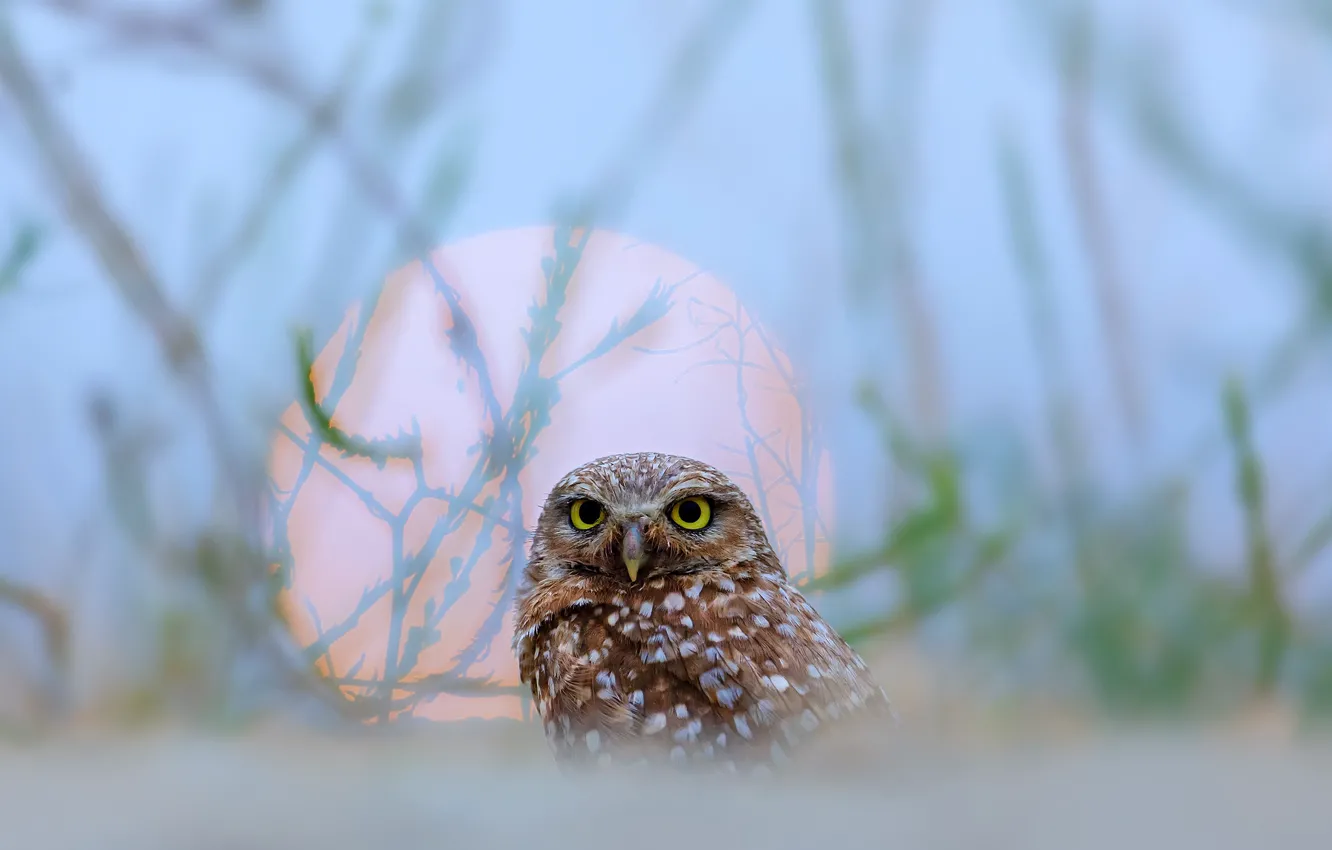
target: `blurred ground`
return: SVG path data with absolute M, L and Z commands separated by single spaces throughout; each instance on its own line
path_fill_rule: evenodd
M 778 782 L 752 783 L 573 781 L 553 771 L 527 728 L 518 746 L 513 725 L 506 729 L 394 740 L 336 740 L 298 735 L 260 734 L 232 739 L 163 734 L 123 740 L 65 739 L 23 748 L 7 746 L 0 760 L 0 805 L 6 822 L 5 848 L 151 850 L 156 848 L 429 847 L 625 846 L 644 849 L 688 845 L 743 847 L 1010 847 L 1332 847 L 1332 817 L 1325 808 L 1332 775 L 1332 741 L 1303 739 L 1297 746 L 1208 736 L 1136 732 L 1069 743 L 961 750 L 935 742 L 892 755 L 886 748 L 873 775 L 843 782 L 823 771 Z
M 326 733 L 270 725 L 230 736 L 164 729 L 127 734 L 84 728 L 37 742 L 0 744 L 0 804 L 5 848 L 128 850 L 191 847 L 207 850 L 309 847 L 630 847 L 642 850 L 690 845 L 738 847 L 1085 847 L 1325 848 L 1332 845 L 1332 817 L 1325 808 L 1332 781 L 1332 738 L 1272 722 L 1225 722 L 1193 727 L 1112 729 L 1055 709 L 1000 710 L 992 703 L 958 701 L 958 692 L 898 663 L 901 725 L 891 733 L 838 747 L 792 776 L 766 781 L 571 779 L 556 772 L 535 727 L 502 722 Z

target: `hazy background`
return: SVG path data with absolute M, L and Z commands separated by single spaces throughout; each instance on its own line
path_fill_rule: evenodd
M 837 463 L 839 568 L 830 582 L 874 591 L 824 599 L 857 642 L 883 636 L 1010 695 L 1053 695 L 1093 714 L 1229 711 L 1259 701 L 1308 718 L 1332 708 L 1332 439 L 1327 340 L 1332 308 L 1332 5 L 1318 0 L 755 2 L 360 2 L 8 0 L 0 8 L 0 668 L 4 728 L 22 731 L 60 706 L 96 716 L 100 695 L 128 675 L 166 692 L 161 611 L 214 619 L 232 643 L 198 709 L 230 697 L 250 706 L 265 680 L 241 659 L 261 644 L 264 581 L 248 552 L 234 488 L 254 485 L 273 421 L 300 389 L 293 329 L 308 326 L 322 343 L 351 304 L 424 247 L 491 230 L 571 219 L 621 231 L 672 250 L 729 282 L 805 368 Z

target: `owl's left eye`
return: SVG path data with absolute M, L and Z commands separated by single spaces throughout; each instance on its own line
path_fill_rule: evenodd
M 572 504 L 570 512 L 570 519 L 575 528 L 582 530 L 588 530 L 595 527 L 603 521 L 605 517 L 604 509 L 598 502 L 587 499 L 578 499 Z
M 689 530 L 701 530 L 707 526 L 711 518 L 711 505 L 707 499 L 700 497 L 690 497 L 677 502 L 671 509 L 670 514 L 672 521 L 682 528 Z

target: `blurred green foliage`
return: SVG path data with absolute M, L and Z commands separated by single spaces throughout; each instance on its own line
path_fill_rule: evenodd
M 20 285 L 23 271 L 39 253 L 45 237 L 44 231 L 34 223 L 26 223 L 19 226 L 12 239 L 8 248 L 0 259 L 0 294 Z
M 1026 156 L 1018 137 L 1004 127 L 995 158 L 1014 261 L 1026 284 L 1029 324 L 1040 363 L 1054 484 L 1036 481 L 1037 457 L 1024 450 L 1006 474 L 968 461 L 963 451 L 940 447 L 940 434 L 906 426 L 884 398 L 867 388 L 862 406 L 882 430 L 896 488 L 913 494 L 887 525 L 882 543 L 869 551 L 842 557 L 815 589 L 843 588 L 876 573 L 890 574 L 899 592 L 896 607 L 843 629 L 855 642 L 883 634 L 909 635 L 935 623 L 952 625 L 953 649 L 965 659 L 1027 687 L 1072 697 L 1114 715 L 1225 712 L 1256 698 L 1279 698 L 1313 715 L 1332 715 L 1332 611 L 1296 614 L 1289 598 L 1294 580 L 1332 541 L 1332 509 L 1293 546 L 1276 546 L 1269 530 L 1263 461 L 1251 433 L 1260 405 L 1287 379 L 1311 340 L 1326 339 L 1332 260 L 1328 222 L 1306 212 L 1273 205 L 1222 163 L 1191 130 L 1186 111 L 1145 63 L 1095 25 L 1084 3 L 1061 6 L 1034 4 L 1051 43 L 1051 74 L 1076 73 L 1079 96 L 1121 101 L 1123 119 L 1147 154 L 1209 211 L 1296 270 L 1309 289 L 1310 320 L 1270 362 L 1259 366 L 1253 391 L 1234 378 L 1218 388 L 1217 431 L 1225 439 L 1245 544 L 1232 563 L 1206 563 L 1188 542 L 1187 506 L 1196 477 L 1192 468 L 1141 482 L 1131 497 L 1110 497 L 1084 468 L 1089 449 L 1077 418 L 1078 394 L 1061 371 L 1063 334 L 1050 301 L 1053 288 Z M 1011 519 L 990 527 L 969 522 L 971 494 L 997 489 L 1010 494 Z M 841 154 L 831 173 L 842 178 L 848 215 L 872 215 L 855 202 L 861 189 Z M 860 244 L 851 242 L 853 285 L 891 275 L 888 267 L 866 270 Z M 854 91 L 847 64 L 824 68 L 830 91 Z M 1124 73 L 1112 80 L 1090 80 L 1097 59 Z M 833 132 L 862 133 L 845 120 Z

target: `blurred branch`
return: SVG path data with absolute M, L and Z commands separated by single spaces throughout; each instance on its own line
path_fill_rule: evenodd
M 1143 145 L 1180 181 L 1211 206 L 1211 210 L 1230 224 L 1239 235 L 1283 257 L 1303 276 L 1312 309 L 1323 317 L 1332 312 L 1332 245 L 1321 212 L 1292 209 L 1265 199 L 1256 185 L 1252 185 L 1192 135 L 1179 107 L 1168 95 L 1167 86 L 1158 73 L 1149 76 L 1145 61 L 1129 56 L 1122 61 L 1136 72 L 1126 81 L 1128 116 Z
M 0 577 L 0 601 L 17 607 L 34 617 L 39 622 L 48 656 L 56 669 L 63 672 L 67 667 L 70 642 L 69 620 L 65 611 L 52 600 L 34 590 Z
M 1139 442 L 1143 436 L 1143 410 L 1139 379 L 1133 361 L 1134 337 L 1110 221 L 1105 209 L 1093 136 L 1089 124 L 1090 78 L 1096 26 L 1089 6 L 1081 5 L 1074 13 L 1063 40 L 1061 84 L 1061 122 L 1064 156 L 1072 187 L 1078 223 L 1087 251 L 1100 309 L 1103 342 L 1111 368 L 1124 426 L 1130 437 Z
M 850 295 L 860 304 L 873 287 L 875 277 L 872 248 L 879 242 L 870 228 L 879 218 L 874 182 L 871 178 L 870 141 L 858 108 L 854 64 L 855 54 L 849 39 L 843 0 L 814 0 L 810 7 L 814 18 L 825 103 L 836 149 L 835 163 L 843 198 L 843 226 L 849 234 L 847 283 Z
M 1316 29 L 1325 38 L 1332 38 L 1332 3 L 1327 0 L 1231 0 L 1231 6 L 1249 13 L 1265 22 L 1274 16 L 1285 19 L 1289 23 L 1298 27 L 1310 27 Z
M 170 305 L 160 284 L 126 230 L 112 217 L 74 140 L 46 100 L 19 49 L 7 17 L 0 17 L 0 83 L 8 89 L 35 142 L 34 146 L 57 189 L 64 211 L 94 250 L 122 298 L 151 329 L 173 369 L 180 375 L 201 374 L 203 354 L 192 324 Z
M 930 473 L 931 495 L 927 502 L 892 525 L 880 546 L 874 551 L 840 560 L 824 575 L 809 582 L 810 590 L 826 590 L 842 587 L 859 580 L 870 573 L 912 558 L 925 546 L 957 532 L 963 516 L 963 504 L 955 469 L 949 459 L 938 458 L 931 465 Z
M 1054 500 L 1054 509 L 1061 516 L 1071 537 L 1075 566 L 1086 587 L 1088 574 L 1085 534 L 1087 523 L 1085 504 L 1089 488 L 1086 453 L 1078 404 L 1063 367 L 1067 359 L 1060 332 L 1057 307 L 1037 223 L 1039 219 L 1035 205 L 1030 173 L 1023 151 L 1012 138 L 1000 136 L 998 164 L 1012 246 L 1027 299 L 1028 312 L 1045 402 L 1045 413 L 1053 447 L 1057 478 L 1058 497 Z
M 8 89 L 35 142 L 35 149 L 56 188 L 61 204 L 75 227 L 92 248 L 110 280 L 130 309 L 149 327 L 173 372 L 193 393 L 214 450 L 219 456 L 219 470 L 230 480 L 243 523 L 255 520 L 258 502 L 250 497 L 246 469 L 226 432 L 221 409 L 212 391 L 208 365 L 196 330 L 188 317 L 171 306 L 164 288 L 124 226 L 112 215 L 74 138 L 44 96 L 17 45 L 7 17 L 0 17 L 0 83 Z
M 377 28 L 366 26 L 345 60 L 338 80 L 329 94 L 319 100 L 306 115 L 305 126 L 298 135 L 279 155 L 258 185 L 262 186 L 232 234 L 204 266 L 194 295 L 191 313 L 203 322 L 219 302 L 230 277 L 264 232 L 282 197 L 295 182 L 327 127 L 336 126 L 369 55 L 368 46 Z
M 927 294 L 929 287 L 920 263 L 910 223 L 919 218 L 911 193 L 912 179 L 918 171 L 919 130 L 918 103 L 925 52 L 930 42 L 936 0 L 908 0 L 898 3 L 890 24 L 888 56 L 894 60 L 886 75 L 890 82 L 886 89 L 889 94 L 885 107 L 886 127 L 884 137 L 877 143 L 885 185 L 878 188 L 883 197 L 888 259 L 888 283 L 895 294 L 911 354 L 913 390 L 912 395 L 925 427 L 937 433 L 946 429 L 948 422 L 944 353 L 938 337 L 937 325 Z
M 247 553 L 258 552 L 258 488 L 248 487 L 250 467 L 232 442 L 224 424 L 223 412 L 213 392 L 207 360 L 193 323 L 171 305 L 157 276 L 151 269 L 124 226 L 112 216 L 74 139 L 45 98 L 14 39 L 8 18 L 0 15 L 0 81 L 10 92 L 33 137 L 35 150 L 48 171 L 66 214 L 93 250 L 117 292 L 137 316 L 149 327 L 176 377 L 192 392 L 216 458 L 218 473 L 230 482 Z M 312 684 L 277 645 L 262 640 L 259 644 L 285 674 L 303 685 Z M 237 608 L 235 627 L 250 622 L 250 611 Z M 238 603 L 248 605 L 248 596 Z
M 1004 530 L 982 538 L 976 555 L 962 575 L 945 583 L 939 588 L 923 596 L 911 595 L 886 614 L 842 630 L 841 635 L 849 642 L 854 643 L 915 627 L 928 617 L 964 597 L 1007 558 L 1017 538 L 1015 530 Z
M 569 209 L 560 211 L 558 218 L 569 224 L 583 225 L 595 222 L 602 223 L 619 215 L 627 202 L 633 173 L 642 171 L 662 150 L 683 124 L 687 106 L 694 101 L 750 12 L 754 0 L 713 0 L 711 8 L 692 29 L 677 52 L 665 79 L 633 131 L 583 196 Z
M 1293 622 L 1282 597 L 1281 579 L 1276 566 L 1273 547 L 1266 524 L 1264 483 L 1260 459 L 1253 445 L 1248 400 L 1240 383 L 1233 379 L 1227 383 L 1223 396 L 1223 409 L 1236 464 L 1236 488 L 1244 514 L 1248 551 L 1249 601 L 1260 624 L 1259 662 L 1254 685 L 1261 694 L 1271 694 L 1275 689 L 1288 643 Z
M 280 63 L 226 43 L 207 24 L 207 20 L 196 15 L 165 15 L 159 12 L 114 8 L 85 0 L 43 0 L 44 5 L 56 10 L 88 19 L 131 41 L 184 48 L 221 66 L 285 102 L 305 117 L 309 128 L 326 136 L 342 159 L 353 182 L 368 199 L 398 223 L 402 241 L 408 243 L 412 252 L 425 250 L 433 241 L 430 229 L 406 207 L 392 178 L 352 141 L 338 110 L 330 108 L 327 100 L 312 93 Z
M 45 238 L 45 232 L 35 224 L 27 223 L 21 225 L 10 246 L 0 263 L 0 294 L 18 286 L 23 271 L 38 253 Z
M 1296 577 L 1303 573 L 1332 542 L 1332 512 L 1328 512 L 1302 537 L 1289 559 L 1285 574 L 1292 577 Z
M 1248 398 L 1252 405 L 1268 405 L 1290 387 L 1300 364 L 1320 347 L 1328 316 L 1332 314 L 1332 245 L 1322 213 L 1268 200 L 1260 184 L 1248 179 L 1192 131 L 1188 113 L 1171 89 L 1171 79 L 1153 55 L 1125 43 L 1103 28 L 1097 33 L 1098 52 L 1111 72 L 1094 81 L 1111 97 L 1105 99 L 1142 147 L 1173 178 L 1203 204 L 1206 212 L 1228 225 L 1241 238 L 1287 262 L 1302 279 L 1308 304 L 1294 328 L 1258 366 Z M 1184 462 L 1184 477 L 1194 474 L 1226 448 L 1226 436 L 1209 430 Z M 1055 12 L 1039 18 L 1062 60 L 1067 33 L 1078 25 Z M 1310 0 L 1309 9 L 1323 0 Z
M 906 188 L 914 146 L 913 89 L 927 33 L 931 0 L 911 0 L 898 6 L 891 54 L 899 59 L 890 77 L 899 83 L 892 91 L 885 130 L 877 130 L 860 110 L 855 49 L 842 0 L 811 0 L 810 5 L 830 134 L 835 147 L 834 167 L 841 199 L 841 224 L 846 270 L 846 292 L 862 313 L 881 283 L 889 288 L 897 302 L 896 325 L 907 341 L 914 404 L 925 425 L 935 431 L 945 426 L 942 355 L 933 320 L 922 288 L 914 248 L 906 230 Z M 867 322 L 887 321 L 878 311 L 867 312 Z M 862 366 L 878 369 L 878 363 Z
M 380 440 L 365 440 L 334 425 L 329 414 L 318 401 L 314 380 L 314 358 L 312 334 L 307 328 L 297 333 L 297 357 L 301 380 L 301 401 L 307 420 L 319 439 L 346 455 L 371 459 L 381 470 L 390 458 L 412 460 L 421 458 L 422 446 L 419 433 Z
M 504 685 L 495 680 L 464 676 L 452 673 L 440 673 L 391 683 L 394 690 L 403 690 L 415 694 L 417 698 L 445 693 L 475 696 L 526 695 L 530 693 L 525 686 L 517 685 Z M 341 687 L 371 688 L 385 684 L 382 680 L 361 677 L 330 678 L 331 683 Z M 356 698 L 355 703 L 378 701 L 376 697 Z

